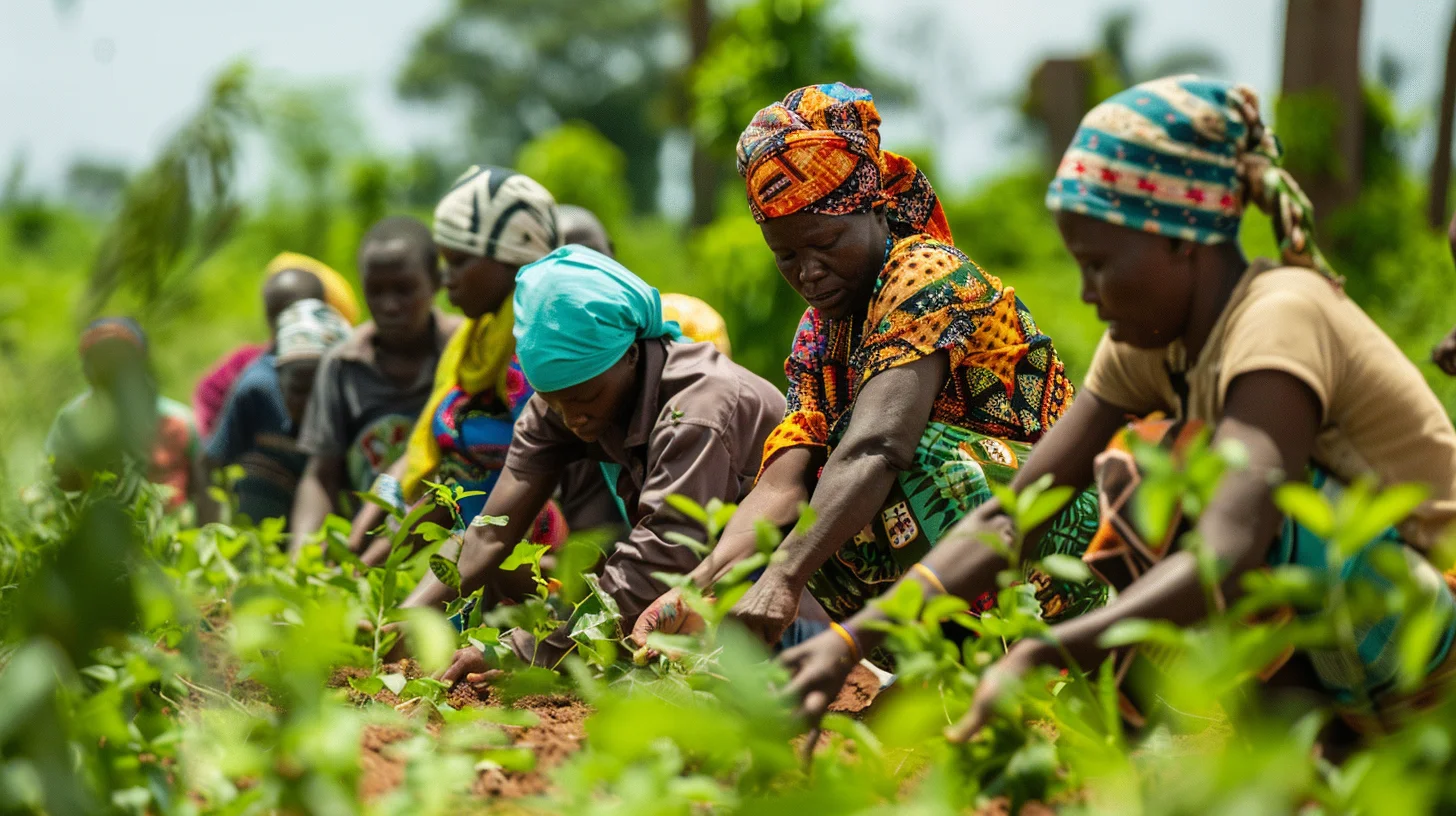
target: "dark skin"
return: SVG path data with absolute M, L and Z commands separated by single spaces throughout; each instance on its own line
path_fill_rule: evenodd
M 699 588 L 707 588 L 755 550 L 754 522 L 761 517 L 781 526 L 798 518 L 798 504 L 808 497 L 818 522 L 804 534 L 793 533 L 780 545 L 779 555 L 730 613 L 766 643 L 776 643 L 796 615 L 809 578 L 841 546 L 871 522 L 898 474 L 910 466 L 917 444 L 949 372 L 948 356 L 939 353 L 877 375 L 862 386 L 845 436 L 827 459 L 816 485 L 812 480 L 823 453 L 793 449 L 774 459 L 733 518 L 714 551 L 692 575 Z M 865 313 L 884 262 L 889 229 L 883 209 L 843 216 L 798 213 L 766 221 L 760 228 L 784 279 L 805 301 L 833 319 L 848 319 Z M 669 633 L 696 624 L 694 616 L 676 613 L 682 606 L 679 592 L 666 593 L 642 614 L 648 621 L 633 634 L 641 644 L 653 625 Z
M 1065 244 L 1082 269 L 1082 300 L 1094 305 L 1124 343 L 1154 348 L 1167 344 L 1164 338 L 1180 338 L 1195 360 L 1247 263 L 1236 245 L 1203 246 L 1176 242 L 1066 212 L 1057 219 Z M 1231 439 L 1247 449 L 1249 467 L 1228 476 L 1200 519 L 1197 531 L 1226 570 L 1225 597 L 1234 596 L 1240 574 L 1263 563 L 1282 518 L 1271 500 L 1270 484 L 1305 470 L 1320 426 L 1322 406 L 1306 384 L 1283 371 L 1256 371 L 1239 376 L 1230 385 L 1214 435 L 1215 444 Z M 1082 667 L 1094 665 L 1107 654 L 1096 641 L 1113 623 L 1128 618 L 1160 619 L 1183 625 L 1198 621 L 1208 614 L 1193 555 L 1179 552 L 1154 566 L 1107 607 L 1053 627 L 1052 635 Z M 1021 490 L 1048 473 L 1055 484 L 1081 489 L 1091 483 L 1093 460 L 1123 423 L 1126 410 L 1084 392 L 1039 444 L 1011 486 Z M 1011 522 L 992 502 L 969 515 L 923 560 L 953 595 L 970 598 L 995 585 L 995 575 L 1007 563 L 983 542 L 986 535 L 1011 542 Z M 831 631 L 785 653 L 781 659 L 795 673 L 790 689 L 800 698 L 802 714 L 817 721 L 852 666 L 846 643 Z M 1060 665 L 1061 653 L 1047 641 L 1018 642 L 983 678 L 968 716 L 948 732 L 952 739 L 966 740 L 988 722 L 1001 695 L 1036 665 Z M 844 623 L 866 652 L 878 645 L 883 637 L 865 626 L 880 615 L 871 607 Z M 929 593 L 936 592 L 928 580 L 914 571 L 902 580 L 919 580 Z
M 417 383 L 436 354 L 432 308 L 439 285 L 438 271 L 425 263 L 419 250 L 399 241 L 367 243 L 360 249 L 359 264 L 364 297 L 377 328 L 375 336 L 375 361 L 382 374 L 402 388 Z M 296 554 L 310 536 L 320 528 L 328 513 L 337 511 L 336 498 L 346 483 L 346 466 L 343 456 L 311 456 L 301 476 L 292 513 L 291 551 Z M 354 522 L 355 531 L 372 529 L 382 524 L 383 512 L 368 503 Z M 363 547 L 365 535 L 351 536 L 351 546 Z
M 432 607 L 442 610 L 451 600 L 469 595 L 483 586 L 487 588 L 484 597 L 495 603 L 505 599 L 522 600 L 535 589 L 528 567 L 506 573 L 498 568 L 524 537 L 557 486 L 561 473 L 517 473 L 505 468 L 487 500 L 482 514 L 508 517 L 505 526 L 469 527 L 457 546 L 453 539 L 441 546 L 440 555 L 456 562 L 462 578 L 459 594 L 428 573 L 402 604 L 401 608 Z M 537 392 L 573 433 L 586 442 L 596 441 L 603 432 L 621 433 L 630 419 L 643 376 L 640 347 L 635 344 L 605 372 L 574 386 L 554 392 Z M 475 648 L 459 649 L 452 664 L 440 677 L 450 683 L 487 670 L 484 656 Z
M 513 292 L 516 267 L 490 259 L 442 247 L 439 252 L 442 263 L 442 280 L 450 301 L 469 318 L 474 319 L 497 312 Z M 388 556 L 388 539 L 370 537 L 369 532 L 378 528 L 384 519 L 384 511 L 375 505 L 366 504 L 355 518 L 351 531 L 349 547 L 357 552 L 362 551 L 365 563 L 382 564 Z M 448 526 L 453 522 L 447 509 L 436 507 L 421 520 Z M 405 470 L 405 463 L 401 462 L 389 470 L 390 475 L 401 478 Z M 415 540 L 412 545 L 417 546 L 422 542 Z
M 451 302 L 468 318 L 475 319 L 496 312 L 512 294 L 518 267 L 489 258 L 473 255 L 443 246 L 439 251 L 443 264 L 443 283 Z
M 298 428 L 302 421 L 304 413 L 313 390 L 314 381 L 318 366 L 318 359 L 291 361 L 278 366 L 278 376 L 286 410 L 294 428 Z
M 304 299 L 324 299 L 325 293 L 321 282 L 312 273 L 295 269 L 285 269 L 270 277 L 264 284 L 262 292 L 266 318 L 271 338 L 275 331 L 279 315 L 290 305 Z

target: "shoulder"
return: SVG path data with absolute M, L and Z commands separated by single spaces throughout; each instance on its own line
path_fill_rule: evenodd
M 730 427 L 736 414 L 743 412 L 759 413 L 765 411 L 778 415 L 783 412 L 784 396 L 774 385 L 730 359 L 710 343 L 669 343 L 663 373 L 663 389 L 667 392 L 658 424 L 694 424 L 722 430 Z
M 1003 290 L 1002 282 L 978 266 L 964 253 L 952 245 L 923 236 L 913 236 L 895 244 L 881 277 L 881 288 L 871 312 L 885 313 L 917 297 L 931 297 L 938 302 L 989 303 L 997 299 Z
M 1256 275 L 1250 282 L 1245 304 L 1252 305 L 1273 299 L 1301 299 L 1317 305 L 1328 306 L 1349 303 L 1348 297 L 1337 283 L 1316 270 L 1300 267 L 1277 267 Z
M 274 356 L 270 354 L 264 354 L 256 359 L 245 368 L 234 386 L 235 392 L 239 393 L 270 392 L 278 389 L 278 378 Z
M 1358 308 L 1336 283 L 1315 270 L 1299 267 L 1279 267 L 1260 273 L 1250 281 L 1246 295 L 1229 315 L 1228 336 L 1231 345 L 1258 343 L 1260 337 L 1272 340 L 1303 336 L 1310 342 L 1328 334 L 1329 330 L 1349 319 Z M 1263 352 L 1278 351 L 1267 347 Z

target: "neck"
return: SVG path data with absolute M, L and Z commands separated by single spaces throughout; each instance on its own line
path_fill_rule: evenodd
M 1196 283 L 1189 317 L 1182 339 L 1190 363 L 1198 358 L 1213 328 L 1227 306 L 1233 292 L 1248 267 L 1248 263 L 1238 245 L 1234 241 L 1194 251 L 1195 277 Z
M 434 348 L 435 325 L 433 318 L 428 321 L 422 329 L 408 336 L 387 339 L 376 332 L 374 339 L 375 344 L 379 349 L 394 352 L 410 353 Z

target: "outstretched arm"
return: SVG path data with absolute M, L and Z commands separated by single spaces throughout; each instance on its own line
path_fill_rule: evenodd
M 735 607 L 732 614 L 768 643 L 777 640 L 796 614 L 799 596 L 815 571 L 840 547 L 867 526 L 885 500 L 897 475 L 911 466 L 916 446 L 930 418 L 932 407 L 946 380 L 949 364 L 947 354 L 940 352 L 880 373 L 864 384 L 855 401 L 854 412 L 844 437 L 827 460 L 810 503 L 817 522 L 803 535 L 791 534 L 779 547 L 780 556 Z
M 1271 486 L 1305 472 L 1320 424 L 1321 406 L 1313 391 L 1298 378 L 1280 371 L 1262 370 L 1238 376 L 1228 388 L 1223 419 L 1218 423 L 1214 440 L 1239 442 L 1247 452 L 1248 468 L 1228 473 L 1198 523 L 1197 534 L 1225 570 L 1224 592 L 1236 589 L 1239 575 L 1263 562 L 1282 518 L 1272 501 Z M 1051 634 L 1083 668 L 1097 664 L 1108 653 L 1097 641 L 1114 623 L 1127 619 L 1158 619 L 1182 625 L 1202 620 L 1208 613 L 1194 553 L 1179 550 L 1155 565 L 1106 607 L 1053 627 Z M 1036 665 L 1060 663 L 1060 652 L 1047 641 L 1024 641 L 1014 646 L 1003 661 L 1014 674 Z M 995 690 L 988 684 L 986 693 L 980 692 L 956 736 L 968 737 L 990 716 Z

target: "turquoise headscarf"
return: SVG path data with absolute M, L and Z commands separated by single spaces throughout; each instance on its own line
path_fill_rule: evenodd
M 581 245 L 567 245 L 518 270 L 514 298 L 516 355 L 529 383 L 536 391 L 552 392 L 580 384 L 608 370 L 637 340 L 664 337 L 683 339 L 677 323 L 664 320 L 659 292 L 611 258 Z

